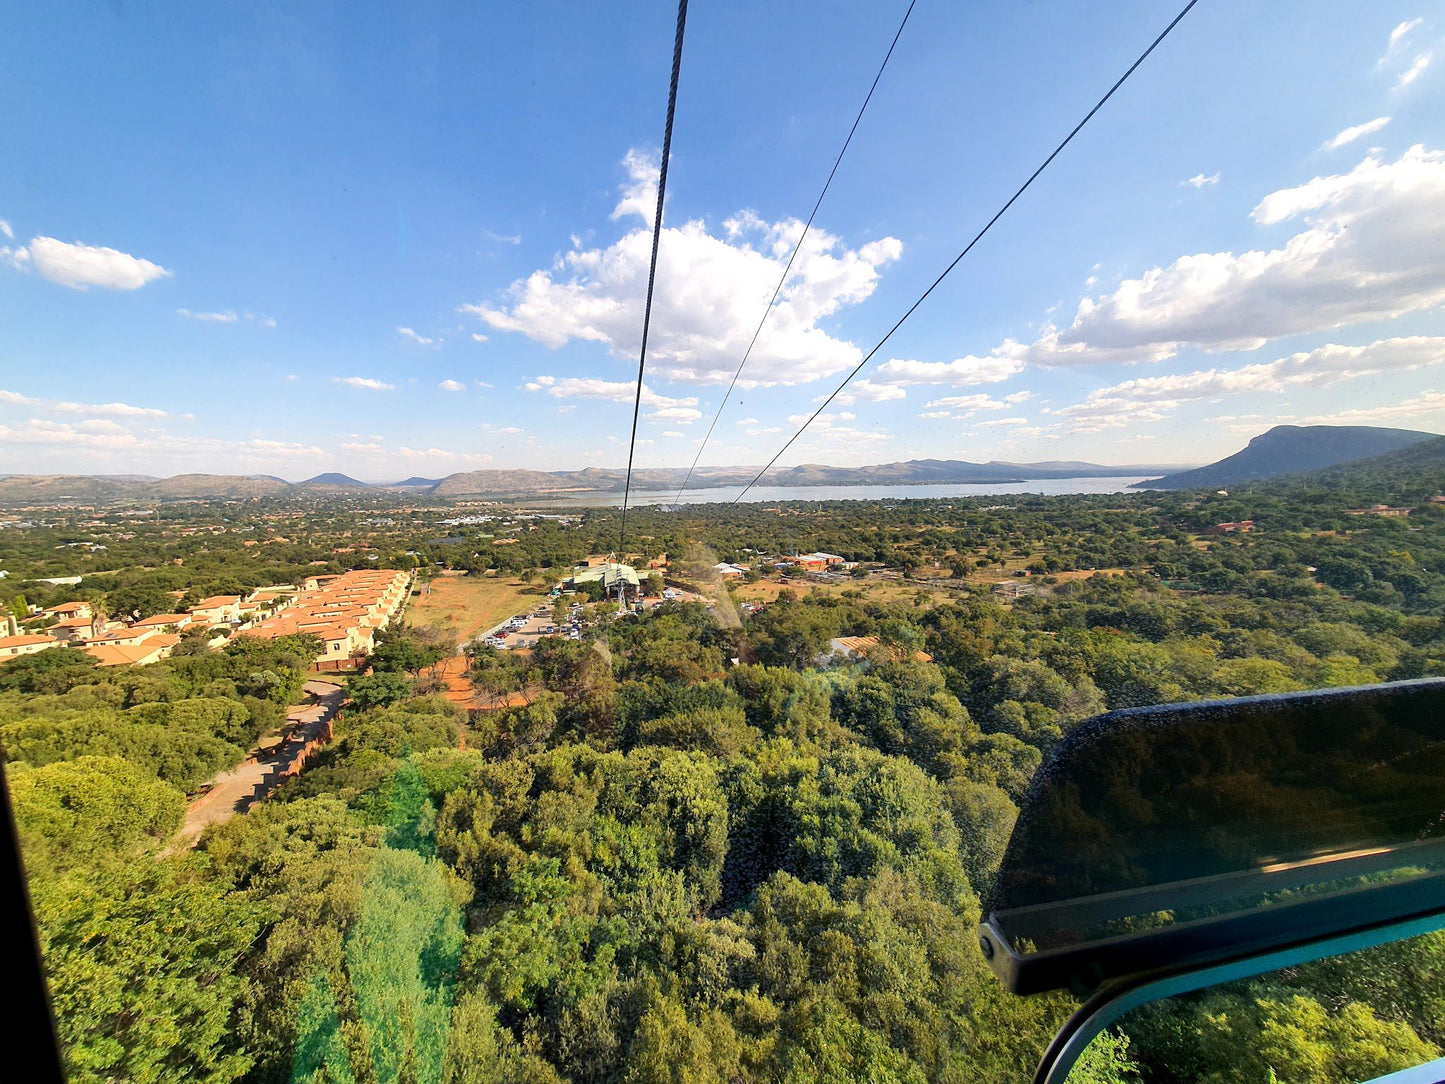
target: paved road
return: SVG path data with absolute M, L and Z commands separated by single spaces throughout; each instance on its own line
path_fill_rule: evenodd
M 244 813 L 252 803 L 266 797 L 275 786 L 281 773 L 306 743 L 322 733 L 326 723 L 339 708 L 344 697 L 342 687 L 329 681 L 313 680 L 305 682 L 304 690 L 314 698 L 313 703 L 291 707 L 286 715 L 293 735 L 264 755 L 250 757 L 240 765 L 215 777 L 212 789 L 189 806 L 181 829 L 169 849 L 192 848 L 206 827 L 227 821 L 238 813 Z

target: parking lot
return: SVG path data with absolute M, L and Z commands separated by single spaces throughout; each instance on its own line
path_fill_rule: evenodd
M 532 610 L 494 628 L 479 638 L 482 642 L 501 649 L 532 648 L 540 639 L 550 636 L 571 636 L 574 624 L 556 625 L 552 612 L 552 600 L 549 599 Z M 581 615 L 580 609 L 574 609 L 574 618 Z

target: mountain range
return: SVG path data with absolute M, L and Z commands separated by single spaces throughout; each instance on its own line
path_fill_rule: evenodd
M 1212 464 L 1135 483 L 1134 488 L 1167 489 L 1219 488 L 1291 474 L 1313 471 L 1384 455 L 1421 442 L 1437 439 L 1439 435 L 1420 431 L 1364 426 L 1307 426 L 1279 425 L 1251 439 L 1244 449 Z
M 771 473 L 765 484 L 780 487 L 931 484 L 1016 483 L 1047 479 L 1159 475 L 1134 487 L 1160 489 L 1217 488 L 1364 461 L 1439 438 L 1434 433 L 1364 426 L 1278 426 L 1252 438 L 1243 450 L 1207 466 L 1183 470 L 1161 465 L 1105 465 L 1074 461 L 1011 462 L 922 459 L 855 467 L 805 464 Z M 165 478 L 142 475 L 0 475 L 0 505 L 19 505 L 68 501 L 103 503 L 116 501 L 392 493 L 443 498 L 474 497 L 532 497 L 621 492 L 626 482 L 626 471 L 593 467 L 574 471 L 482 470 L 457 473 L 438 479 L 415 476 L 393 483 L 367 483 L 334 471 L 293 483 L 271 475 L 186 474 Z M 693 474 L 689 489 L 742 486 L 753 479 L 757 467 L 701 468 Z M 679 468 L 650 468 L 633 471 L 634 492 L 669 491 L 681 486 L 687 473 Z
M 65 500 L 94 503 L 122 500 L 234 498 L 375 492 L 409 493 L 444 498 L 468 496 L 505 497 L 620 492 L 626 484 L 626 471 L 596 467 L 570 471 L 504 470 L 498 469 L 463 472 L 436 479 L 413 477 L 394 483 L 366 483 L 341 473 L 325 473 L 294 483 L 269 475 L 184 474 L 164 479 L 146 475 L 0 475 L 0 504 L 31 504 Z M 926 459 L 853 467 L 806 464 L 773 472 L 766 481 L 771 486 L 1003 483 L 1062 478 L 1142 475 L 1170 470 L 1168 465 L 1106 465 L 1069 461 L 1022 463 Z M 690 489 L 741 486 L 755 477 L 757 466 L 701 468 L 692 475 Z M 633 491 L 663 491 L 680 487 L 688 473 L 680 468 L 652 468 L 633 471 Z

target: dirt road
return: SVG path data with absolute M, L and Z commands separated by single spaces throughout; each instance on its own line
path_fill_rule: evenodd
M 276 785 L 282 773 L 308 743 L 321 735 L 341 704 L 345 694 L 341 686 L 322 680 L 306 681 L 304 688 L 315 702 L 288 708 L 288 728 L 290 735 L 285 741 L 258 757 L 257 750 L 242 764 L 214 778 L 210 791 L 190 804 L 181 828 L 169 849 L 174 850 L 193 847 L 206 827 L 227 821 L 238 813 L 244 813 L 252 803 L 266 797 Z

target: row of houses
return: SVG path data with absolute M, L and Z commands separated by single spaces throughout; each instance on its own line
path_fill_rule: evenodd
M 0 660 L 59 647 L 76 647 L 92 655 L 101 666 L 145 665 L 166 657 L 180 640 L 179 631 L 189 628 L 213 629 L 231 626 L 240 620 L 243 597 L 239 595 L 221 595 L 204 599 L 183 611 L 153 615 L 130 623 L 106 619 L 87 601 L 68 602 L 37 612 L 30 623 L 40 625 L 30 631 L 22 631 L 14 614 L 7 615 L 5 635 L 0 637 Z
M 817 573 L 853 569 L 857 564 L 839 555 L 819 551 L 769 560 L 764 562 L 785 573 Z M 714 567 L 714 571 L 722 580 L 734 580 L 742 578 L 751 570 L 752 566 L 730 562 L 719 562 Z
M 361 569 L 334 576 L 315 577 L 284 611 L 258 623 L 248 630 L 248 634 L 266 638 L 298 634 L 315 635 L 324 644 L 317 661 L 336 663 L 362 656 L 372 651 L 376 631 L 386 627 L 402 608 L 410 590 L 411 574 L 403 571 L 380 569 Z
M 57 647 L 76 647 L 94 656 L 101 666 L 146 665 L 168 657 L 184 633 L 194 629 L 244 633 L 266 638 L 298 633 L 314 634 L 322 640 L 321 660 L 346 660 L 370 651 L 376 629 L 384 628 L 403 606 L 411 582 L 408 572 L 365 569 L 334 576 L 318 576 L 305 579 L 299 592 L 291 585 L 262 587 L 245 595 L 214 595 L 180 611 L 157 614 L 129 623 L 105 620 L 88 602 L 68 602 L 36 614 L 46 625 L 33 631 L 24 631 L 10 614 L 0 636 L 0 661 Z M 251 615 L 265 611 L 270 615 L 255 621 Z

